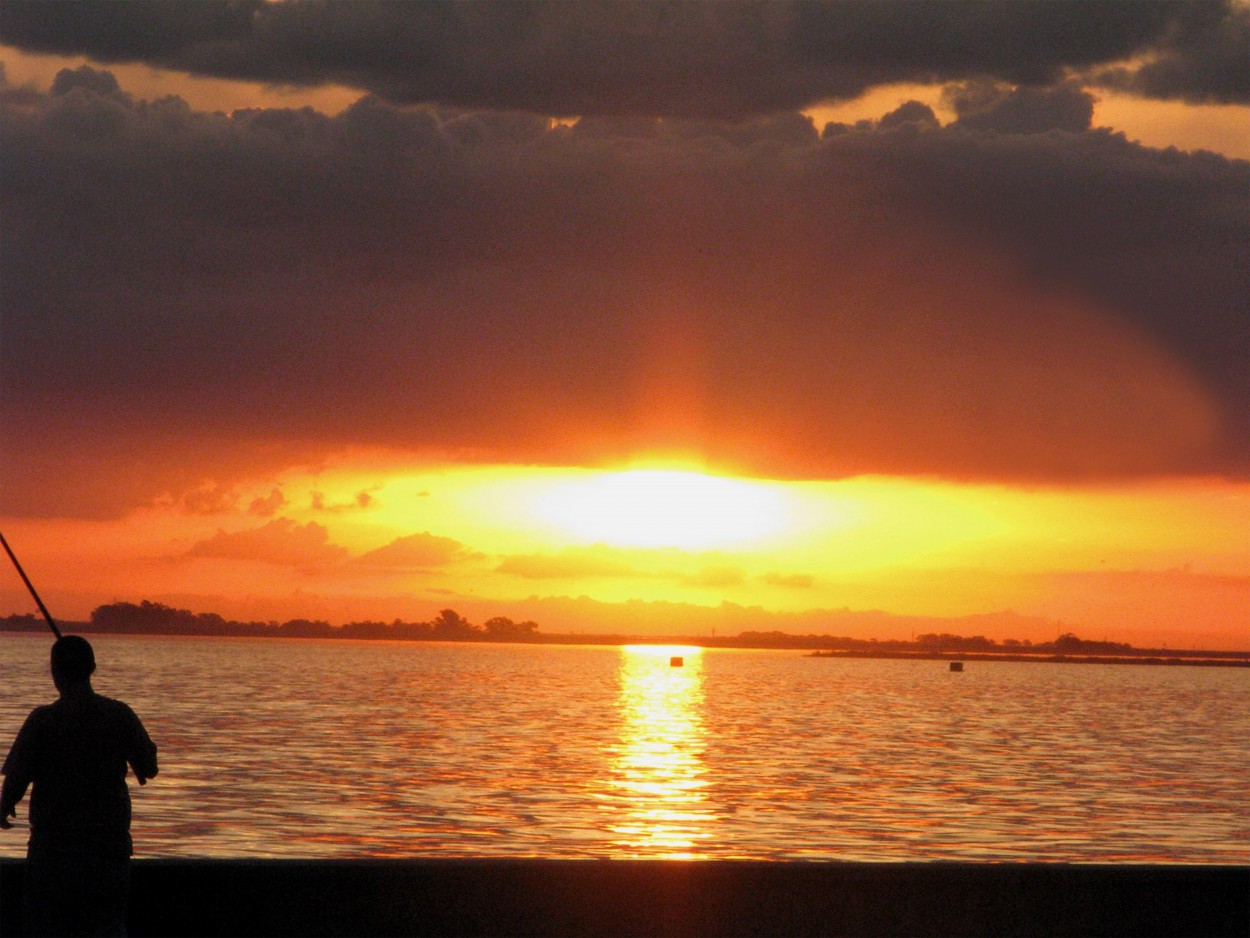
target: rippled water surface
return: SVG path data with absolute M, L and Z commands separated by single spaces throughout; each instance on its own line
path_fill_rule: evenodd
M 1250 672 L 1241 669 L 972 662 L 958 675 L 941 662 L 812 659 L 796 652 L 585 647 L 97 637 L 97 691 L 131 702 L 160 747 L 161 775 L 143 789 L 132 783 L 138 856 L 378 856 L 706 857 L 1221 862 L 1250 862 Z M 34 635 L 0 637 L 0 745 L 7 747 L 29 708 L 54 698 L 46 667 L 48 639 Z M 0 833 L 0 856 L 24 853 L 24 830 Z

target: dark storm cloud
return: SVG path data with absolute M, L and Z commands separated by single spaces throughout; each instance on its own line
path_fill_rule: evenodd
M 1226 8 L 1196 4 L 1169 27 L 1166 36 L 1148 62 L 1136 69 L 1122 68 L 1111 69 L 1099 76 L 1098 80 L 1108 85 L 1151 97 L 1183 100 L 1195 103 L 1244 103 L 1250 100 L 1250 7 L 1244 3 Z
M 245 41 L 251 36 L 253 16 L 261 10 L 263 3 L 227 0 L 187 3 L 147 2 L 110 3 L 87 0 L 67 0 L 63 3 L 19 2 L 0 11 L 0 40 L 37 51 L 82 54 L 104 61 L 168 61 L 193 49 L 234 41 Z
M 568 129 L 516 113 L 401 110 L 369 97 L 335 118 L 304 110 L 197 114 L 179 100 L 134 101 L 97 69 L 58 77 L 56 95 L 3 95 L 2 377 L 5 511 L 43 514 L 115 511 L 169 488 L 290 463 L 349 445 L 385 445 L 448 458 L 554 463 L 598 462 L 661 449 L 695 450 L 724 465 L 780 476 L 826 477 L 859 472 L 929 473 L 962 478 L 1058 480 L 1209 471 L 1243 475 L 1250 464 L 1250 316 L 1243 272 L 1250 267 L 1245 161 L 1143 148 L 1107 131 L 1077 132 L 1085 99 L 1061 86 L 1043 94 L 984 89 L 953 126 L 942 128 L 923 107 L 905 106 L 880 125 L 821 134 L 798 114 L 736 124 L 598 118 Z
M 1010 134 L 1041 133 L 1050 130 L 1062 130 L 1077 133 L 1090 129 L 1094 111 L 1095 96 L 1075 85 L 1063 85 L 1052 88 L 1021 87 L 1010 90 L 987 82 L 965 84 L 948 90 L 946 96 L 957 113 L 959 126 L 980 130 L 992 130 Z
M 1052 84 L 1070 71 L 1110 66 L 1135 56 L 1152 56 L 1146 70 L 1117 72 L 1109 79 L 1148 94 L 1246 101 L 1245 11 L 1224 2 L 1046 2 L 652 3 L 343 3 L 143 2 L 7 0 L 0 8 L 0 40 L 27 50 L 87 55 L 101 62 L 143 62 L 189 73 L 299 85 L 344 84 L 402 103 L 424 102 L 474 108 L 521 109 L 556 115 L 628 114 L 703 117 L 741 116 L 802 107 L 824 100 L 856 97 L 868 87 L 888 82 L 961 80 L 983 76 L 1018 84 Z
M 55 78 L 50 92 L 53 96 L 68 94 L 76 88 L 81 88 L 103 96 L 121 94 L 121 89 L 114 75 L 106 71 L 100 71 L 88 66 L 81 66 L 76 69 L 62 69 Z
M 916 101 L 907 101 L 894 110 L 882 116 L 879 122 L 879 128 L 885 130 L 892 129 L 911 122 L 933 128 L 939 126 L 939 122 L 933 109 L 927 105 Z

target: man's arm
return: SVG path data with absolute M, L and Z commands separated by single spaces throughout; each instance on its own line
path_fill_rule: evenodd
M 26 721 L 17 736 L 0 770 L 5 776 L 3 785 L 0 789 L 0 828 L 9 829 L 13 826 L 9 819 L 16 816 L 16 805 L 24 797 L 31 780 L 30 761 L 29 755 L 30 749 L 32 715 Z
M 23 778 L 15 773 L 10 773 L 5 775 L 3 786 L 0 790 L 0 829 L 10 829 L 14 826 L 8 818 L 16 817 L 16 805 L 25 795 L 29 782 L 29 778 Z
M 133 720 L 131 745 L 127 758 L 141 786 L 149 779 L 158 775 L 157 748 L 150 738 L 139 718 L 132 711 L 131 716 Z

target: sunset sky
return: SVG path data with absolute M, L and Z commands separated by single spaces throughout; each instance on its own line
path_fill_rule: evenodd
M 441 609 L 536 620 L 542 630 L 687 635 L 763 630 L 895 638 L 936 630 L 1040 641 L 1063 631 L 1148 646 L 1250 649 L 1250 4 L 1201 2 L 576 4 L 3 2 L 0 20 L 0 527 L 58 618 L 85 618 L 99 603 L 147 599 L 239 619 L 428 619 Z M 0 615 L 35 611 L 19 578 L 0 570 Z

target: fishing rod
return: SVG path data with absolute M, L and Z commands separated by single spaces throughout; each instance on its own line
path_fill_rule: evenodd
M 57 639 L 61 638 L 62 634 L 34 587 L 8 543 L 0 532 L 0 541 L 18 573 L 32 596 L 51 630 Z

